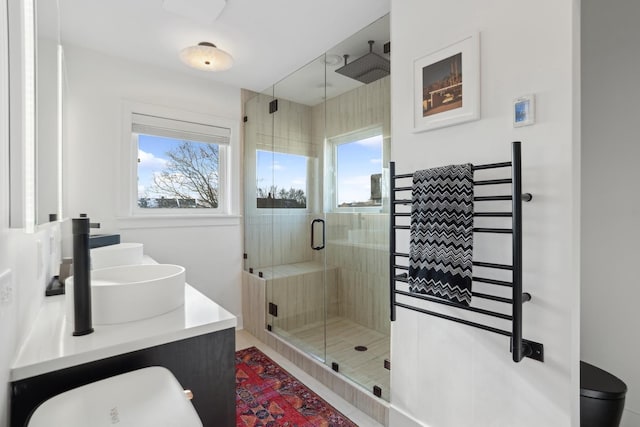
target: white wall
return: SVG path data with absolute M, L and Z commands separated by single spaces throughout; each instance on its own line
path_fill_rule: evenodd
M 68 198 L 67 211 L 71 217 L 85 211 L 93 221 L 102 223 L 101 232 L 119 232 L 123 240 L 145 243 L 145 252 L 160 262 L 181 264 L 186 268 L 188 282 L 236 315 L 241 315 L 240 289 L 242 262 L 242 240 L 239 213 L 239 195 L 234 195 L 235 218 L 219 222 L 212 226 L 186 226 L 176 227 L 177 223 L 149 228 L 126 228 L 117 220 L 119 196 L 125 190 L 119 187 L 119 174 L 126 173 L 120 165 L 122 101 L 130 101 L 207 114 L 236 120 L 240 119 L 240 89 L 222 85 L 206 79 L 206 73 L 201 80 L 189 75 L 106 56 L 90 50 L 74 46 L 65 46 L 68 86 L 68 116 L 65 122 L 69 136 L 65 146 L 65 191 Z M 239 164 L 232 179 L 237 190 Z M 239 150 L 239 146 L 232 146 L 231 150 Z
M 420 425 L 435 427 L 498 426 L 577 426 L 578 383 L 579 275 L 576 254 L 579 249 L 578 182 L 576 115 L 574 86 L 578 78 L 573 62 L 578 46 L 578 9 L 572 0 L 545 0 L 534 2 L 503 0 L 482 1 L 407 0 L 392 2 L 391 16 L 392 64 L 392 157 L 399 173 L 454 163 L 488 163 L 510 160 L 510 141 L 522 140 L 524 190 L 533 193 L 534 201 L 524 205 L 524 288 L 534 296 L 524 309 L 524 337 L 545 344 L 545 363 L 526 359 L 517 365 L 511 361 L 508 338 L 400 308 L 392 325 L 392 387 L 390 424 L 395 427 Z M 412 133 L 413 61 L 434 50 L 454 42 L 475 31 L 480 31 L 481 85 L 481 120 L 421 133 Z M 512 99 L 529 93 L 535 93 L 537 106 L 537 124 L 515 130 L 511 123 Z M 502 255 L 492 245 L 476 245 L 474 259 L 488 261 Z
M 636 22 L 640 14 L 640 3 L 621 0 L 605 2 L 594 0 L 582 0 L 582 92 L 583 96 L 582 141 L 582 292 L 581 353 L 582 359 L 618 376 L 628 385 L 628 391 L 622 427 L 640 426 L 640 370 L 637 363 L 640 352 L 637 303 L 640 299 L 640 288 L 634 266 L 640 257 L 638 220 L 640 216 L 640 200 L 637 196 L 639 146 L 637 122 L 637 101 L 640 91 L 637 79 L 640 74 L 640 31 Z
M 51 276 L 58 271 L 49 269 L 49 259 L 58 261 L 59 252 L 51 249 L 51 242 L 55 247 L 60 245 L 58 223 L 52 223 L 41 227 L 33 234 L 25 234 L 22 229 L 9 229 L 4 223 L 0 228 L 0 276 L 9 270 L 11 279 L 9 284 L 0 283 L 0 384 L 4 385 L 0 390 L 0 427 L 8 425 L 9 390 L 8 385 L 10 369 L 21 344 L 26 337 L 44 299 L 45 288 Z M 4 163 L 6 153 L 4 145 L 0 159 Z M 5 196 L 7 188 L 3 185 L 0 195 Z M 53 262 L 54 265 L 57 269 L 57 262 Z

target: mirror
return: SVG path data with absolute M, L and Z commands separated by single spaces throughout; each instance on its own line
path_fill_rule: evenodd
M 36 0 L 36 106 L 36 224 L 42 224 L 50 221 L 50 215 L 55 215 L 61 220 L 60 204 L 61 172 L 60 168 L 61 152 L 61 98 L 62 94 L 60 89 L 61 75 L 61 57 L 59 52 L 60 38 L 59 17 L 57 1 L 45 0 Z
M 61 97 L 60 84 L 61 56 L 59 52 L 59 17 L 57 1 L 45 0 L 26 0 L 22 2 L 9 2 L 10 88 L 23 88 L 10 92 L 10 109 L 22 113 L 12 115 L 10 123 L 11 144 L 10 149 L 10 226 L 16 228 L 23 228 L 28 232 L 33 232 L 35 225 L 50 222 L 50 213 L 60 217 L 61 161 Z
M 60 167 L 61 153 L 61 98 L 62 94 L 60 89 L 61 75 L 61 57 L 59 52 L 60 36 L 58 5 L 57 1 L 45 0 L 36 0 L 36 106 L 36 224 L 44 224 L 51 220 L 50 215 L 56 215 L 59 220 L 61 215 L 60 203 L 61 173 Z

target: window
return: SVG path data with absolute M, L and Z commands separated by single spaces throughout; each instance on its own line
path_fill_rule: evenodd
M 382 206 L 382 173 L 383 139 L 380 129 L 374 129 L 355 133 L 329 140 L 329 156 L 332 160 L 330 167 L 332 171 L 330 182 L 331 187 L 329 194 L 333 196 L 332 206 L 337 209 L 344 208 L 369 208 Z
M 260 150 L 256 150 L 256 208 L 263 208 L 307 209 L 307 183 L 308 157 L 299 155 Z
M 219 173 L 220 165 L 219 161 L 220 147 L 216 144 L 161 137 L 143 134 L 138 134 L 138 185 L 137 206 L 144 209 L 163 208 L 219 208 Z
M 142 213 L 216 213 L 225 211 L 226 153 L 230 138 L 230 129 L 211 125 L 141 114 L 133 112 L 131 126 L 132 138 L 136 149 L 137 163 L 136 171 L 137 181 L 135 196 L 134 211 Z

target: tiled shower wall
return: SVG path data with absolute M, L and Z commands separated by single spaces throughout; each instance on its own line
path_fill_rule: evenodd
M 278 316 L 270 320 L 273 326 L 289 331 L 311 324 L 324 321 L 325 316 L 330 317 L 338 315 L 339 306 L 338 302 L 337 275 L 338 269 L 334 267 L 323 268 L 322 264 L 312 262 L 308 263 L 291 264 L 275 267 L 273 277 L 265 277 L 265 284 L 267 291 L 267 302 L 272 302 L 278 306 Z
M 383 200 L 382 212 L 370 213 L 331 212 L 326 214 L 327 226 L 327 264 L 337 267 L 339 314 L 360 324 L 385 334 L 389 333 L 389 294 L 388 290 L 389 258 L 389 235 L 388 194 Z M 380 125 L 383 133 L 383 165 L 387 169 L 390 157 L 390 78 L 386 77 L 326 101 L 326 108 L 318 106 L 312 108 L 312 119 L 313 141 L 320 141 Z M 326 113 L 326 125 L 324 129 L 319 126 L 324 120 Z
M 257 209 L 256 204 L 256 150 L 272 151 L 306 156 L 312 159 L 317 159 L 322 151 L 311 139 L 311 107 L 278 98 L 278 109 L 274 114 L 269 114 L 269 102 L 276 98 L 265 94 L 257 94 L 245 103 L 245 113 L 247 120 L 244 127 L 245 137 L 245 251 L 247 258 L 245 265 L 245 270 L 309 261 L 313 259 L 314 254 L 310 246 L 309 231 L 310 223 L 319 209 L 318 183 L 309 182 L 307 198 L 307 209 Z M 309 176 L 317 175 L 318 160 L 312 161 L 309 166 L 311 170 Z
M 271 267 L 311 261 L 322 263 L 324 254 L 310 249 L 310 224 L 313 219 L 325 216 L 327 225 L 326 260 L 328 266 L 335 269 L 328 273 L 327 301 L 330 315 L 337 314 L 377 331 L 389 334 L 388 258 L 388 199 L 383 200 L 384 206 L 381 213 L 322 213 L 331 210 L 322 205 L 322 178 L 308 184 L 308 211 L 255 209 L 255 177 L 255 149 L 272 150 L 312 157 L 309 176 L 321 177 L 323 169 L 323 149 L 325 139 L 376 126 L 382 127 L 384 139 L 383 164 L 387 166 L 389 159 L 390 112 L 389 81 L 387 77 L 339 96 L 313 107 L 278 99 L 278 110 L 274 115 L 268 114 L 268 103 L 275 98 L 264 94 L 257 95 L 246 103 L 245 144 L 246 179 L 245 204 L 245 233 L 246 271 L 250 268 L 266 270 Z M 287 307 L 324 306 L 324 292 L 322 281 L 312 274 L 278 279 L 273 289 L 283 290 L 282 299 Z M 313 315 L 294 312 L 286 315 L 290 319 L 281 326 L 290 327 Z M 315 291 L 311 289 L 316 285 L 320 288 Z M 301 299 L 296 303 L 293 297 Z
M 348 318 L 360 324 L 385 334 L 389 334 L 389 293 L 388 289 L 389 261 L 389 230 L 389 214 L 340 214 L 327 214 L 327 223 L 331 225 L 327 229 L 327 264 L 336 267 L 338 272 L 338 312 L 340 316 Z M 364 231 L 353 234 L 353 230 Z
M 285 265 L 313 260 L 314 253 L 310 246 L 310 224 L 313 218 L 318 217 L 311 214 L 303 213 L 292 213 L 294 214 L 254 215 L 245 217 L 245 250 L 247 257 L 245 264 L 245 270 L 252 268 L 256 271 L 260 269 L 265 270 L 272 266 Z

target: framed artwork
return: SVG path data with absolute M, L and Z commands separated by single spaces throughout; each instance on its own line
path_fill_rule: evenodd
M 480 74 L 479 51 L 479 34 L 475 33 L 448 46 L 434 51 L 414 61 L 414 109 L 413 132 L 420 132 L 480 119 Z

